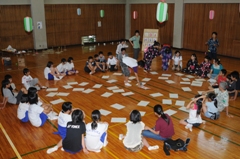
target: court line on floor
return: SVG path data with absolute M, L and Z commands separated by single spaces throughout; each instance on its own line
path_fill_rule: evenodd
M 4 135 L 8 141 L 11 147 L 16 155 L 18 159 L 22 159 L 22 158 L 18 151 L 13 143 L 11 139 L 5 130 L 1 123 L 0 122 L 0 127 Z

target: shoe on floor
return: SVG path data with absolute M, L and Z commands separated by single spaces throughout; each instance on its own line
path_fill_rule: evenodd
M 149 146 L 148 149 L 149 151 L 154 150 L 160 149 L 159 148 L 159 146 L 157 145 L 153 146 Z
M 59 147 L 55 146 L 51 148 L 50 147 L 47 151 L 47 154 L 52 154 L 50 153 L 54 152 L 58 150 L 58 148 Z

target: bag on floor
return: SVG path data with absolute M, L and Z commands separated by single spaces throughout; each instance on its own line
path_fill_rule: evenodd
M 170 155 L 170 151 L 171 149 L 175 151 L 187 151 L 187 147 L 190 141 L 190 137 L 189 139 L 188 137 L 185 143 L 182 139 L 179 139 L 175 140 L 169 139 L 165 141 L 164 142 L 163 149 L 166 155 Z

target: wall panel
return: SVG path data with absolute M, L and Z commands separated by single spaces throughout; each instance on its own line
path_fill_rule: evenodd
M 160 43 L 164 43 L 172 45 L 173 41 L 173 37 L 174 13 L 174 4 L 169 4 L 168 6 L 168 10 L 169 20 L 161 24 L 156 20 L 156 15 L 157 3 L 155 4 L 131 4 L 131 15 L 128 16 L 131 16 L 131 35 L 134 35 L 134 31 L 137 30 L 139 30 L 142 37 L 143 31 L 145 28 L 154 29 L 159 29 Z M 134 20 L 132 17 L 133 10 L 138 12 L 138 18 Z
M 185 11 L 184 34 L 184 48 L 193 50 L 202 51 L 206 51 L 207 47 L 204 43 L 211 37 L 211 33 L 214 31 L 218 32 L 218 38 L 220 42 L 220 46 L 218 49 L 218 53 L 222 55 L 237 57 L 240 57 L 240 52 L 233 48 L 237 46 L 236 42 L 240 36 L 240 18 L 238 8 L 240 4 L 185 4 Z M 213 20 L 209 20 L 208 16 L 210 10 L 215 10 L 215 16 Z

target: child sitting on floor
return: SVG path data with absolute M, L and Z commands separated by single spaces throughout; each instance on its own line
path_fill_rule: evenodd
M 186 73 L 193 74 L 195 73 L 197 68 L 198 68 L 198 62 L 196 54 L 192 54 L 191 57 L 191 58 L 187 63 L 187 67 L 182 70 L 182 72 Z
M 99 56 L 100 55 L 96 54 L 94 56 L 94 61 L 97 67 L 96 71 L 99 72 L 99 71 L 104 72 L 105 72 L 105 65 L 103 65 L 100 61 Z
M 218 111 L 218 105 L 217 107 L 218 100 L 217 102 L 216 95 L 214 93 L 210 93 L 206 96 L 201 96 L 204 98 L 205 104 L 204 102 L 202 109 L 203 107 L 203 112 L 205 116 L 205 117 L 209 118 L 213 120 L 215 120 L 219 118 L 220 114 Z M 206 98 L 206 102 L 205 100 Z
M 102 64 L 104 73 L 106 70 L 105 71 L 106 67 L 106 62 L 107 62 L 104 56 L 102 51 L 100 51 L 99 54 L 99 62 Z
M 67 73 L 59 73 L 59 71 L 57 70 L 58 69 L 53 67 L 53 62 L 49 61 L 47 64 L 47 65 L 44 70 L 44 75 L 47 80 L 59 80 L 63 78 L 66 74 Z
M 28 122 L 29 120 L 28 114 L 29 106 L 30 106 L 28 102 L 28 96 L 27 94 L 23 94 L 23 97 L 22 95 L 21 100 L 18 107 L 17 111 L 17 115 L 18 119 L 19 119 L 23 122 Z
M 42 89 L 46 89 L 48 87 L 44 86 L 41 86 L 43 85 L 39 82 L 38 78 L 32 78 L 30 74 L 30 70 L 28 68 L 24 68 L 23 71 L 24 76 L 22 78 L 22 83 L 26 89 L 29 89 L 29 87 L 34 87 L 38 90 Z
M 67 67 L 67 73 L 66 71 L 67 75 L 71 75 L 79 73 L 79 71 L 75 69 L 73 61 L 73 58 L 71 57 L 68 58 Z
M 209 56 L 205 56 L 205 59 L 204 60 L 196 70 L 196 72 L 195 72 L 198 77 L 202 78 L 206 78 L 207 76 L 210 72 L 211 65 Z
M 117 61 L 116 56 L 115 58 L 112 54 L 112 52 L 108 52 L 108 53 L 107 68 L 111 71 L 117 71 L 118 70 Z
M 180 120 L 180 124 L 186 125 L 185 126 L 185 128 L 190 130 L 192 133 L 192 128 L 193 126 L 196 127 L 200 126 L 201 123 L 203 123 L 201 116 L 201 112 L 203 99 L 201 96 L 202 95 L 196 95 L 194 100 L 191 101 L 186 107 L 188 110 L 189 108 L 189 118 L 187 119 Z
M 84 71 L 90 74 L 91 75 L 95 73 L 97 68 L 96 63 L 94 61 L 92 56 L 89 56 L 88 58 L 88 62 L 87 60 L 86 64 L 84 68 Z
M 208 89 L 214 88 L 218 88 L 219 84 L 222 82 L 226 82 L 227 80 L 226 73 L 227 75 L 227 70 L 226 69 L 222 69 L 219 73 L 217 77 L 213 80 L 214 79 L 210 79 L 208 80 L 210 83 L 211 87 Z
M 229 94 L 230 100 L 236 100 L 236 99 L 238 95 L 237 86 L 237 82 L 239 78 L 239 73 L 237 71 L 233 71 L 230 75 L 230 79 L 228 80 L 227 81 L 228 86 L 227 89 Z
M 10 87 L 9 88 L 14 95 L 16 97 L 18 93 L 18 90 L 17 90 L 15 85 L 12 81 L 12 76 L 8 74 L 4 76 L 6 77 L 3 79 L 8 80 L 9 80 L 10 84 Z
M 182 67 L 182 58 L 181 54 L 179 50 L 177 50 L 176 49 L 175 54 L 172 58 L 173 64 L 172 70 L 177 71 L 181 71 Z
M 127 132 L 125 136 L 124 137 L 121 133 L 119 136 L 120 141 L 121 140 L 124 139 L 123 142 L 124 146 L 127 150 L 132 152 L 136 152 L 140 151 L 143 147 L 144 146 L 146 146 L 150 151 L 153 150 L 159 149 L 159 147 L 158 145 L 152 146 L 150 146 L 146 139 L 142 136 L 142 131 L 144 130 L 145 126 L 145 125 L 141 120 L 141 115 L 139 111 L 137 110 L 133 110 L 130 114 L 130 121 L 125 124 L 127 128 Z
M 67 74 L 68 66 L 67 62 L 65 58 L 63 58 L 62 57 L 61 62 L 57 67 L 58 72 Z

